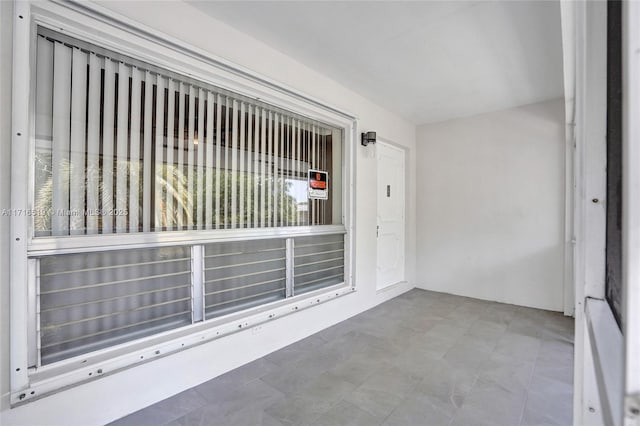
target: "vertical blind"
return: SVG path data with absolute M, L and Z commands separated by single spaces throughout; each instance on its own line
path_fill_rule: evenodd
M 36 110 L 35 236 L 54 236 L 236 228 L 255 228 L 334 224 L 342 223 L 340 186 L 330 188 L 328 200 L 308 199 L 306 187 L 308 169 L 325 170 L 338 183 L 341 178 L 342 131 L 338 129 L 239 95 L 130 59 L 40 29 L 37 45 Z

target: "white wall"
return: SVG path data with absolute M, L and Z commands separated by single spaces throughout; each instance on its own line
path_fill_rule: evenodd
M 356 293 L 297 313 L 266 324 L 258 334 L 246 331 L 78 386 L 10 410 L 6 410 L 8 397 L 8 365 L 5 361 L 8 353 L 8 299 L 3 297 L 0 309 L 2 316 L 0 332 L 2 345 L 1 385 L 3 406 L 2 425 L 23 424 L 102 424 L 130 413 L 216 376 L 345 319 L 412 288 L 415 281 L 415 207 L 413 203 L 415 188 L 415 126 L 324 76 L 286 56 L 276 50 L 225 25 L 180 2 L 155 2 L 151 8 L 147 2 L 104 2 L 103 6 L 113 11 L 247 68 L 332 105 L 357 114 L 359 130 L 374 130 L 383 138 L 408 149 L 407 231 L 406 268 L 408 282 L 381 293 L 375 291 L 376 228 L 375 205 L 375 181 L 366 178 L 375 173 L 376 161 L 362 146 L 356 147 L 356 182 L 355 249 L 357 253 L 355 272 Z M 9 135 L 5 124 L 10 114 L 5 82 L 9 79 L 7 68 L 10 62 L 5 46 L 10 38 L 7 34 L 10 16 L 4 12 L 11 7 L 8 2 L 0 2 L 2 13 L 0 25 L 2 29 L 2 138 L 0 146 L 0 197 L 3 207 L 7 206 L 9 181 L 4 175 L 9 168 Z M 8 231 L 1 221 L 2 230 L 0 287 L 4 296 L 8 292 L 7 259 Z
M 564 100 L 555 100 L 472 117 L 422 126 L 417 131 L 417 205 L 418 223 L 417 261 L 418 287 L 478 298 L 559 311 L 563 309 L 564 176 Z

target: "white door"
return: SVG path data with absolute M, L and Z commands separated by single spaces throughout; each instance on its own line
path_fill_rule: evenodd
M 387 144 L 377 141 L 377 155 L 377 289 L 381 289 L 405 280 L 404 269 L 405 257 L 404 253 L 405 243 L 405 160 L 404 151 Z

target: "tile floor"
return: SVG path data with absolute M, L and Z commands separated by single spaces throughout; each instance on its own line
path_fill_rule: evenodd
M 556 313 L 419 290 L 414 290 L 357 316 L 219 377 L 112 423 L 119 426 L 168 425 L 332 425 L 509 425 L 570 425 L 572 421 L 573 339 L 573 320 Z

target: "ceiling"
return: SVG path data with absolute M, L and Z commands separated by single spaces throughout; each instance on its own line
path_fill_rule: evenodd
M 239 1 L 191 2 L 195 7 L 290 56 L 416 124 L 420 124 L 479 114 L 560 97 L 563 93 L 561 25 L 559 1 L 471 1 L 386 2 L 352 1 L 337 2 L 315 1 Z

